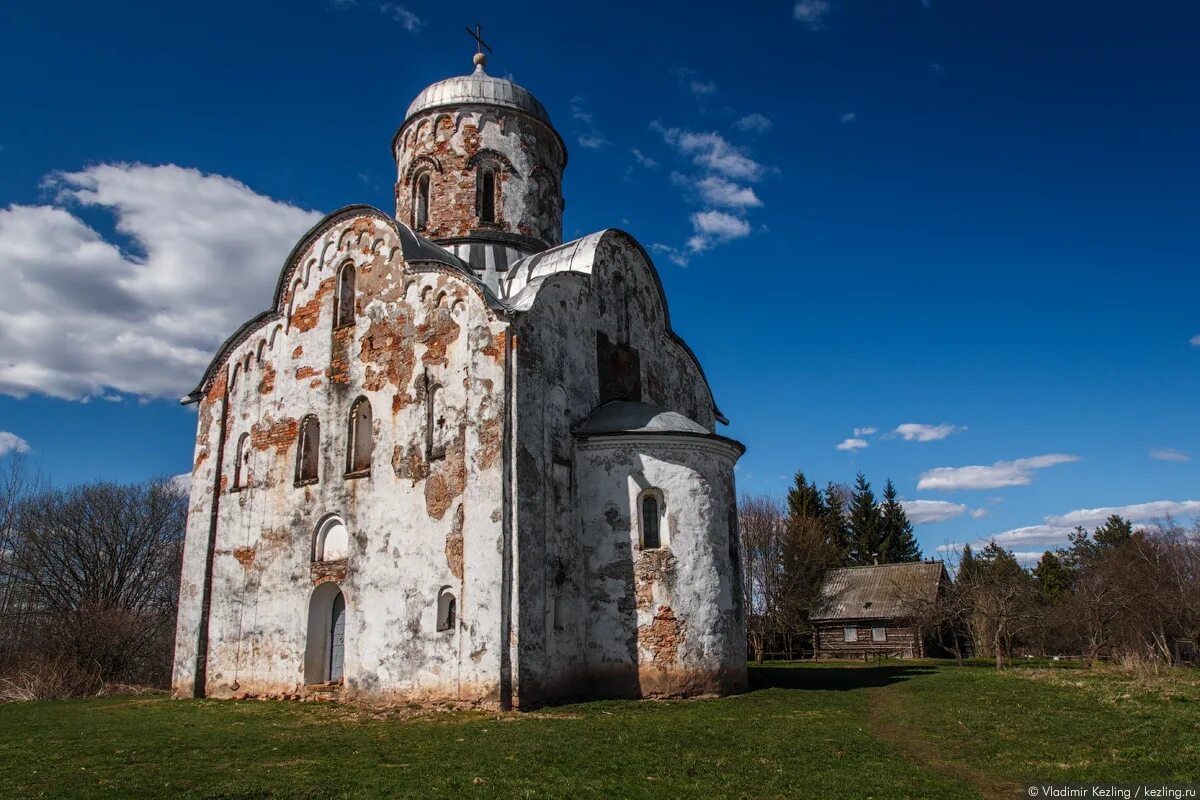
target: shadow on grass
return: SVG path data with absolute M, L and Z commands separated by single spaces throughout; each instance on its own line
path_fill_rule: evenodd
M 833 691 L 846 691 L 890 685 L 935 672 L 935 667 L 924 665 L 888 665 L 861 667 L 845 666 L 817 666 L 801 668 L 766 664 L 759 666 L 752 666 L 749 671 L 750 692 L 773 688 Z

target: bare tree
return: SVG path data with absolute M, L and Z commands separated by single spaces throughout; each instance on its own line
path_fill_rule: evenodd
M 23 495 L 14 506 L 6 547 L 6 608 L 0 623 L 0 640 L 6 643 L 0 670 L 9 673 L 46 664 L 73 673 L 72 691 L 88 691 L 105 682 L 164 684 L 168 681 L 187 500 L 180 490 L 165 479 L 139 484 L 96 483 L 64 489 L 41 489 Z

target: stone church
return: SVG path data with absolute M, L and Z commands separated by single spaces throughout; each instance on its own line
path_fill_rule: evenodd
M 722 418 L 697 358 L 671 326 L 661 281 L 645 249 L 625 231 L 608 229 L 562 244 L 564 143 L 541 103 L 522 86 L 488 75 L 480 53 L 473 73 L 429 85 L 413 100 L 391 144 L 396 164 L 395 217 L 366 205 L 332 212 L 301 238 L 284 262 L 270 307 L 246 323 L 224 343 L 186 403 L 198 405 L 198 423 L 174 662 L 174 692 L 180 696 L 335 697 L 414 701 L 462 701 L 517 708 L 588 697 L 676 697 L 739 691 L 746 683 L 744 630 L 733 468 L 744 447 L 713 431 Z

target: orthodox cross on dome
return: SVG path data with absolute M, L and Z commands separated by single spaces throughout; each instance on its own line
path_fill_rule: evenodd
M 482 29 L 481 25 L 477 23 L 474 31 L 468 26 L 465 31 L 477 42 L 477 51 L 473 60 L 476 66 L 481 69 L 486 62 L 486 56 L 483 51 L 485 48 L 490 54 L 494 50 L 483 40 L 481 35 Z

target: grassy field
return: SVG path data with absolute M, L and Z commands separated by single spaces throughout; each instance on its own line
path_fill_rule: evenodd
M 373 711 L 333 705 L 274 702 L 173 701 L 157 696 L 14 704 L 0 707 L 0 797 L 195 798 L 591 797 L 900 798 L 1014 797 L 1024 781 L 1200 782 L 1200 673 L 1179 671 L 1155 678 L 1068 669 L 1017 668 L 998 675 L 986 667 L 894 662 L 880 666 L 782 664 L 752 669 L 753 691 L 740 697 L 690 702 L 600 702 L 561 707 L 525 715 L 440 711 Z

